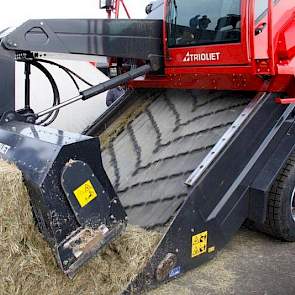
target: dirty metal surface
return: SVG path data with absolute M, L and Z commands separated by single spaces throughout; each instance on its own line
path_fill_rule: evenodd
M 218 254 L 216 258 L 194 270 L 187 273 L 183 276 L 155 290 L 148 293 L 148 295 L 171 295 L 175 294 L 184 295 L 195 295 L 199 294 L 208 295 L 227 295 L 231 294 L 238 295 L 295 295 L 295 243 L 290 243 L 282 242 L 266 235 L 243 227 L 233 238 L 226 248 Z

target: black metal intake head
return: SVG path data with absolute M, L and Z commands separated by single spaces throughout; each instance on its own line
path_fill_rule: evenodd
M 126 214 L 104 170 L 100 153 L 99 139 L 26 123 L 13 121 L 0 125 L 0 157 L 13 163 L 22 171 L 29 194 L 32 207 L 39 229 L 52 248 L 60 267 L 69 277 L 73 277 L 77 270 L 81 266 L 112 240 L 117 237 L 126 226 Z

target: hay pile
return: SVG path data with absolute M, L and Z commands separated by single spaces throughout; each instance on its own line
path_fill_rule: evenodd
M 231 267 L 235 260 L 231 251 L 226 252 L 224 251 L 211 261 L 198 267 L 195 269 L 188 272 L 182 277 L 178 279 L 167 284 L 161 286 L 157 290 L 149 292 L 148 295 L 170 295 L 174 294 L 189 295 L 201 294 L 208 295 L 212 295 L 217 294 L 222 295 L 235 294 L 232 291 L 234 285 L 238 277 Z
M 125 129 L 127 125 L 136 119 L 140 114 L 144 112 L 147 107 L 151 104 L 152 100 L 147 100 L 143 101 L 141 100 L 137 100 L 122 114 L 99 136 L 101 147 L 103 149 L 107 148 L 112 141 Z
M 159 239 L 159 233 L 147 232 L 137 227 L 129 227 L 126 233 L 98 256 L 80 270 L 74 280 L 70 280 L 61 273 L 49 248 L 36 228 L 33 221 L 28 195 L 22 181 L 21 172 L 13 165 L 0 161 L 0 258 L 0 295 L 17 294 L 47 294 L 54 295 L 60 294 L 64 295 L 71 294 L 88 295 L 117 294 L 125 288 L 143 266 Z

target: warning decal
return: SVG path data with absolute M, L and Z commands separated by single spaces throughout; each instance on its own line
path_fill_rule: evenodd
M 85 206 L 97 197 L 97 194 L 90 180 L 87 180 L 86 182 L 79 187 L 73 192 L 77 199 L 79 203 L 82 208 Z
M 207 252 L 207 251 L 208 231 L 206 231 L 193 236 L 192 237 L 192 258 L 198 256 Z

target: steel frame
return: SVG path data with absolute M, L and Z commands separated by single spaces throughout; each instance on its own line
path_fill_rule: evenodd
M 264 199 L 262 209 L 258 207 L 254 211 L 253 200 L 258 199 L 254 203 L 258 206 L 261 195 L 251 187 L 257 185 L 257 175 L 265 172 L 264 167 L 273 164 L 278 169 L 275 161 L 269 162 L 269 158 L 281 145 L 286 140 L 290 140 L 291 144 L 287 145 L 286 152 L 280 161 L 280 168 L 289 157 L 285 156 L 294 150 L 295 138 L 292 129 L 294 125 L 293 106 L 277 106 L 274 101 L 275 94 L 262 94 L 251 109 L 251 113 L 234 136 L 220 154 L 195 181 L 189 192 L 186 200 L 176 215 L 145 268 L 131 284 L 124 294 L 138 294 L 147 289 L 154 288 L 162 283 L 173 279 L 211 259 L 224 247 L 246 219 L 251 217 L 254 212 L 261 215 L 259 217 L 263 223 L 265 208 Z M 201 237 L 205 240 L 196 244 L 203 248 L 196 255 L 194 242 Z M 275 174 L 279 173 L 279 169 L 276 170 Z M 266 190 L 263 195 L 268 195 Z

